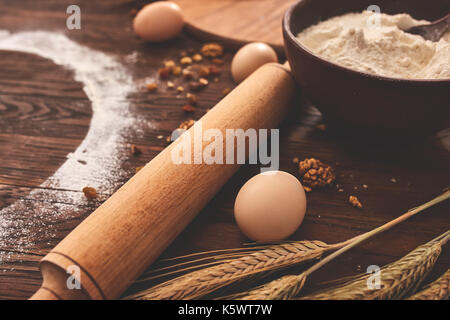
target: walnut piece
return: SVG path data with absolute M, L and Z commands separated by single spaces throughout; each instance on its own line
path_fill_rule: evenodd
M 216 58 L 222 55 L 223 53 L 223 46 L 219 45 L 221 44 L 213 43 L 209 43 L 202 46 L 201 50 L 202 55 L 209 58 Z
M 335 179 L 335 175 L 333 169 L 328 165 L 323 163 L 319 160 L 312 158 L 299 162 L 299 172 L 301 177 L 302 183 L 306 186 L 310 188 L 319 188 L 327 186 L 332 184 Z

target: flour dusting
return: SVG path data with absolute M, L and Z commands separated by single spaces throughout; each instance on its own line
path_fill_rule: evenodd
M 93 114 L 88 132 L 85 138 L 76 150 L 67 156 L 67 161 L 44 183 L 25 197 L 0 211 L 0 264 L 8 259 L 7 251 L 23 251 L 34 247 L 29 239 L 36 237 L 46 239 L 50 239 L 56 235 L 55 222 L 61 219 L 69 219 L 77 216 L 77 206 L 86 202 L 81 189 L 86 186 L 94 187 L 104 194 L 110 194 L 127 173 L 120 170 L 124 157 L 126 145 L 125 137 L 127 132 L 134 131 L 137 119 L 130 111 L 130 103 L 127 98 L 134 90 L 133 80 L 127 69 L 114 58 L 76 43 L 62 34 L 42 31 L 26 32 L 11 34 L 6 31 L 0 31 L 0 50 L 18 51 L 35 54 L 51 60 L 55 63 L 73 71 L 76 80 L 84 84 L 84 90 L 92 105 Z M 62 192 L 49 189 L 55 189 L 66 190 Z

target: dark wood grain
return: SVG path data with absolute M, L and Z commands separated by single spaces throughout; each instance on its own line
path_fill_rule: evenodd
M 54 200 L 41 198 L 32 192 L 64 162 L 66 155 L 77 147 L 87 132 L 91 114 L 89 101 L 71 72 L 40 57 L 22 53 L 0 51 L 0 210 L 22 199 L 22 209 L 13 214 L 17 221 L 42 218 L 42 225 L 53 232 L 34 230 L 34 245 L 21 253 L 7 247 L 0 249 L 9 253 L 9 260 L 0 264 L 0 299 L 27 299 L 39 286 L 41 281 L 37 262 L 101 202 L 71 203 L 69 194 L 82 190 L 49 190 L 59 196 L 67 194 L 66 207 L 73 213 L 62 219 L 38 215 L 39 208 Z M 308 211 L 304 223 L 292 239 L 316 239 L 331 243 L 341 241 L 369 230 L 432 198 L 450 185 L 450 132 L 443 132 L 424 141 L 412 141 L 407 145 L 399 145 L 389 148 L 371 145 L 361 141 L 342 137 L 336 132 L 319 130 L 315 126 L 322 121 L 319 112 L 303 100 L 293 110 L 281 127 L 281 169 L 297 175 L 292 158 L 316 157 L 335 167 L 339 184 L 343 186 L 344 193 L 332 188 L 308 193 Z M 137 2 L 113 0 L 93 1 L 77 1 L 82 10 L 82 29 L 70 31 L 65 28 L 65 9 L 72 2 L 51 0 L 37 1 L 12 1 L 0 0 L 0 28 L 12 31 L 42 29 L 62 32 L 77 42 L 118 57 L 131 71 L 138 87 L 148 78 L 154 77 L 163 60 L 178 57 L 180 51 L 190 48 L 199 49 L 203 43 L 184 34 L 167 43 L 156 45 L 145 44 L 132 34 L 130 10 L 137 7 Z M 419 245 L 449 229 L 448 213 L 450 204 L 439 205 L 349 252 L 311 276 L 310 286 L 338 277 L 363 272 L 371 264 L 381 265 L 394 261 Z M 240 170 L 168 249 L 161 258 L 170 257 L 206 250 L 240 247 L 249 240 L 240 233 L 233 219 L 233 201 L 241 185 L 253 175 L 259 172 L 259 167 L 247 165 Z M 148 162 L 166 146 L 165 140 L 156 137 L 168 135 L 182 121 L 190 117 L 180 110 L 185 101 L 162 87 L 157 93 L 150 94 L 142 88 L 130 97 L 135 111 L 152 124 L 141 136 L 130 134 L 125 143 L 134 143 L 144 151 L 138 158 L 131 155 L 122 165 L 122 169 L 130 178 L 135 168 Z M 232 53 L 228 51 L 225 57 L 226 63 L 219 82 L 211 85 L 199 94 L 199 106 L 193 117 L 198 118 L 221 99 L 223 88 L 234 86 L 228 71 Z M 446 248 L 429 278 L 433 279 L 450 266 L 450 256 Z M 364 209 L 355 209 L 346 202 L 350 194 L 357 195 L 364 204 Z M 133 52 L 139 53 L 136 63 L 128 63 L 126 57 Z M 101 200 L 109 195 L 103 193 Z

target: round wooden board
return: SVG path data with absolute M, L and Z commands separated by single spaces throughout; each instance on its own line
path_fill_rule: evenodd
M 281 28 L 283 16 L 285 12 L 295 1 L 289 0 L 174 0 L 181 8 L 185 17 L 187 28 L 193 34 L 206 40 L 217 40 L 222 42 L 229 47 L 236 48 L 246 43 L 254 41 L 261 41 L 269 44 L 279 51 L 283 50 L 282 28 Z

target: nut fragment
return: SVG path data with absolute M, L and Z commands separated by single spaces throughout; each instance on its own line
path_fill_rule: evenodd
M 179 86 L 175 89 L 179 92 L 183 92 L 184 91 L 184 87 L 183 86 Z
M 357 197 L 355 196 L 350 195 L 348 200 L 351 205 L 355 207 L 361 208 L 363 207 L 361 203 Z
M 195 120 L 191 119 L 184 121 L 180 124 L 178 128 L 181 129 L 187 130 L 195 124 Z
M 201 50 L 202 55 L 209 58 L 215 58 L 221 56 L 223 53 L 223 46 L 219 45 L 221 44 L 213 43 L 209 43 L 202 46 Z
M 190 57 L 186 56 L 187 57 L 183 57 L 180 59 L 180 63 L 183 65 L 187 65 L 192 64 L 192 59 Z
M 165 79 L 169 78 L 170 74 L 170 69 L 166 67 L 162 67 L 164 68 L 160 68 L 158 71 L 159 78 L 164 79 Z
M 172 71 L 175 66 L 175 62 L 173 60 L 169 60 L 164 62 L 164 67 L 167 68 Z
M 172 70 L 172 74 L 176 76 L 179 76 L 181 74 L 182 70 L 180 66 L 175 66 Z
M 156 91 L 158 87 L 157 83 L 153 82 L 154 83 L 150 83 L 146 84 L 146 87 L 148 91 L 152 92 Z
M 95 188 L 89 187 L 84 187 L 82 190 L 86 198 L 89 200 L 95 199 L 97 196 L 97 192 Z
M 201 66 L 203 67 L 200 67 L 199 74 L 201 77 L 208 77 L 210 74 L 210 68 L 205 66 Z
M 200 78 L 199 81 L 200 84 L 204 86 L 207 86 L 209 82 L 208 81 L 208 80 L 204 78 Z
M 319 188 L 327 186 L 332 184 L 335 179 L 335 175 L 332 168 L 328 165 L 323 163 L 319 160 L 312 158 L 299 162 L 299 171 L 303 184 L 312 188 Z
M 201 55 L 197 53 L 198 54 L 194 54 L 192 57 L 192 60 L 196 62 L 201 62 L 203 59 L 202 55 Z
M 184 78 L 189 80 L 194 78 L 194 75 L 190 68 L 186 68 L 182 70 L 182 74 Z

